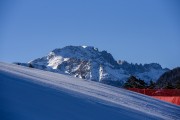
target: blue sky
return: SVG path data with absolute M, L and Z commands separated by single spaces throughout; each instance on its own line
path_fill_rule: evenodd
M 174 68 L 180 65 L 180 1 L 176 0 L 48 0 L 50 1 L 42 0 L 2 0 L 0 4 L 0 61 L 9 62 L 27 62 L 34 59 L 48 54 L 51 50 L 69 45 L 85 45 L 97 47 L 100 50 L 106 50 L 112 54 L 117 61 L 119 59 L 134 63 L 150 63 L 152 62 L 159 63 L 164 67 Z

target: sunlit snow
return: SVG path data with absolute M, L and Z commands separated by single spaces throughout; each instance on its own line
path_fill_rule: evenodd
M 19 66 L 11 64 L 4 63 L 0 63 L 0 101 L 0 119 L 5 120 L 17 119 L 18 120 L 61 120 L 59 119 L 68 120 L 108 120 L 112 119 L 113 120 L 139 120 L 150 119 L 148 120 L 157 119 L 165 119 L 169 120 L 174 119 L 180 119 L 180 107 L 172 104 L 168 103 L 140 94 L 128 91 L 123 89 L 110 86 L 96 82 L 84 80 L 65 75 L 44 71 L 26 67 Z

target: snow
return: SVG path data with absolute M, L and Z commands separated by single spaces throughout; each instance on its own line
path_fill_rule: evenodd
M 49 63 L 48 66 L 54 68 L 52 69 L 57 69 L 58 65 L 62 63 L 64 60 L 61 56 L 57 56 L 59 57 L 54 57 L 49 60 L 48 63 Z
M 162 74 L 166 72 L 166 70 L 161 70 L 151 69 L 150 71 L 142 73 L 137 74 L 137 77 L 143 80 L 145 80 L 146 83 L 149 83 L 150 79 L 151 80 L 155 82 L 156 82 L 156 81 Z
M 135 64 L 131 64 L 125 61 L 116 61 L 111 54 L 105 51 L 100 51 L 96 48 L 92 46 L 66 46 L 66 47 L 55 49 L 48 54 L 48 55 L 41 58 L 36 59 L 32 61 L 28 62 L 29 64 L 23 63 L 19 65 L 30 66 L 30 63 L 34 68 L 59 73 L 69 74 L 69 75 L 78 77 L 79 78 L 88 79 L 90 80 L 102 82 L 107 81 L 113 81 L 111 82 L 118 81 L 122 83 L 122 84 L 132 75 L 143 80 L 147 83 L 151 80 L 156 81 L 163 73 L 167 71 L 167 69 L 162 69 L 162 68 L 159 64 L 155 63 L 141 65 Z M 98 72 L 101 65 L 103 69 L 102 72 Z
M 102 80 L 105 75 L 103 73 L 103 68 L 100 64 L 99 73 L 99 82 Z
M 64 58 L 60 56 L 55 56 L 57 57 L 53 57 L 49 59 L 47 67 L 48 66 L 54 68 L 52 69 L 57 69 L 58 65 L 59 65 L 65 61 L 68 61 L 70 59 L 68 58 Z
M 88 47 L 83 45 L 83 46 L 81 47 L 86 48 Z
M 111 79 L 112 81 L 116 81 L 121 80 L 119 81 L 124 81 L 129 77 L 129 73 L 128 75 L 126 74 L 125 74 L 124 70 L 120 69 L 113 69 L 109 67 L 105 67 L 106 71 L 106 73 L 108 73 L 111 77 L 112 75 Z
M 61 56 L 65 58 L 76 58 L 80 59 L 78 58 L 85 60 L 87 60 L 97 57 L 97 55 L 99 51 L 97 51 L 93 48 L 95 47 L 87 46 L 67 46 L 61 49 L 56 49 L 51 52 L 50 53 L 48 56 Z
M 110 86 L 96 82 L 84 80 L 70 76 L 49 72 L 26 67 L 10 64 L 0 62 L 0 102 L 0 119 L 7 120 L 13 119 L 24 120 L 51 120 L 49 119 L 57 120 L 61 119 L 66 120 L 108 120 L 120 120 L 118 119 L 128 120 L 135 119 L 133 120 L 156 119 L 180 119 L 180 107 L 169 103 L 165 102 L 140 94 L 129 91 L 123 89 Z

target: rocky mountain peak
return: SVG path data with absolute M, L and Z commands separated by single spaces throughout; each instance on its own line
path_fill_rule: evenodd
M 111 64 L 112 66 L 116 66 L 117 68 L 118 64 L 117 63 L 111 54 L 106 51 L 100 51 L 96 48 L 91 46 L 67 46 L 63 48 L 59 48 L 54 50 L 48 54 L 48 59 L 52 59 L 52 58 L 60 56 L 64 58 L 71 58 L 83 60 L 88 61 L 95 61 L 101 64 Z
M 161 75 L 168 70 L 166 69 L 162 69 L 162 68 L 159 64 L 155 63 L 147 64 L 141 65 L 143 64 L 137 64 L 129 63 L 126 61 L 116 61 L 111 54 L 106 51 L 100 51 L 96 48 L 91 46 L 66 46 L 66 47 L 55 49 L 48 54 L 48 55 L 41 58 L 39 58 L 24 64 L 18 63 L 21 65 L 27 66 L 35 68 L 54 72 L 72 75 L 73 76 L 85 79 L 97 81 L 106 83 L 111 84 L 113 81 L 113 85 L 118 83 L 115 81 L 120 81 L 118 85 L 122 83 L 123 84 L 126 79 L 132 75 L 136 76 L 136 77 L 146 81 L 147 83 L 151 80 L 156 81 L 159 77 Z
M 148 69 L 162 69 L 161 65 L 157 63 L 151 63 L 149 64 L 144 64 L 144 67 Z

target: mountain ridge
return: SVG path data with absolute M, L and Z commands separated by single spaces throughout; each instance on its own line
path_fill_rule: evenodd
M 71 75 L 72 76 L 84 79 L 96 81 L 101 82 L 117 81 L 121 83 L 123 86 L 123 84 L 127 79 L 129 77 L 132 75 L 136 76 L 136 77 L 144 80 L 148 83 L 150 80 L 155 81 L 165 72 L 169 70 L 170 69 L 164 69 L 157 63 L 143 64 L 145 65 L 139 64 L 134 64 L 119 60 L 118 61 L 114 59 L 112 55 L 106 51 L 100 51 L 96 48 L 91 46 L 65 46 L 67 47 L 59 48 L 55 49 L 48 54 L 48 55 L 41 58 L 38 58 L 27 63 L 15 63 L 17 64 L 31 67 L 43 70 Z

